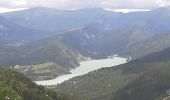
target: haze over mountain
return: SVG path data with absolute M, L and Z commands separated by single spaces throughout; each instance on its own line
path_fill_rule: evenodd
M 63 37 L 66 43 L 72 46 L 83 54 L 84 54 L 91 57 L 104 57 L 116 54 L 130 55 L 136 57 L 140 57 L 145 55 L 151 53 L 151 50 L 150 52 L 145 54 L 140 53 L 138 54 L 135 52 L 131 53 L 140 42 L 141 45 L 144 41 L 145 41 L 155 37 L 161 36 L 170 31 L 169 26 L 168 28 L 170 20 L 168 19 L 169 15 L 165 13 L 170 12 L 169 7 L 166 8 L 162 8 L 153 10 L 154 11 L 146 12 L 140 12 L 124 14 L 119 15 L 113 19 L 109 19 L 109 21 L 105 20 L 104 22 L 100 23 L 91 23 L 80 29 L 75 30 L 66 32 L 60 35 L 64 36 Z M 170 46 L 166 45 L 165 47 L 160 50 Z M 159 51 L 159 48 L 154 50 L 156 51 Z M 146 52 L 144 51 L 138 51 L 141 52 Z M 148 44 L 144 45 L 142 46 L 148 46 L 146 45 Z
M 6 19 L 1 16 L 0 17 L 0 40 L 1 44 L 3 42 L 9 43 L 7 42 L 23 42 L 21 41 L 25 42 L 23 41 L 28 42 L 32 42 L 30 41 L 41 39 L 46 37 L 44 36 L 46 36 L 44 32 L 30 29 L 20 26 Z
M 0 71 L 3 77 L 0 74 L 0 85 L 4 86 L 11 91 L 15 98 L 25 98 L 25 95 L 20 92 L 20 89 L 13 88 L 12 86 L 17 84 L 12 84 L 15 80 L 19 81 L 19 87 L 26 88 L 26 96 L 30 95 L 33 99 L 43 97 L 51 100 L 55 100 L 59 96 L 54 92 L 49 91 L 32 83 L 22 75 L 19 74 L 13 70 L 13 68 L 19 72 L 21 72 L 32 80 L 43 80 L 52 79 L 65 74 L 70 74 L 69 70 L 79 66 L 79 64 L 82 60 L 93 59 L 105 59 L 116 54 L 123 57 L 131 57 L 133 60 L 125 64 L 108 68 L 104 68 L 88 73 L 88 74 L 76 77 L 56 86 L 51 86 L 51 88 L 59 93 L 61 92 L 71 97 L 76 97 L 72 100 L 134 100 L 162 100 L 170 95 L 165 92 L 170 89 L 169 81 L 170 75 L 169 76 L 170 48 L 170 6 L 158 8 L 149 11 L 145 11 L 125 13 L 116 12 L 105 10 L 102 8 L 92 8 L 73 10 L 64 10 L 52 8 L 39 7 L 31 8 L 20 11 L 10 12 L 1 14 L 0 19 L 0 66 L 4 68 L 10 67 L 12 66 L 11 70 L 2 69 Z M 12 74 L 17 76 L 11 81 Z M 37 95 L 34 97 L 32 93 L 32 91 Z M 65 95 L 58 95 L 62 97 L 65 99 Z M 4 84 L 1 80 L 6 82 L 9 84 Z M 9 76 L 6 81 L 5 75 Z M 28 85 L 22 79 L 29 83 Z M 30 84 L 33 88 L 29 86 Z
M 1 46 L 1 57 L 0 61 L 2 66 L 17 65 L 31 65 L 45 64 L 51 62 L 56 64 L 60 66 L 59 68 L 62 73 L 69 73 L 63 70 L 69 70 L 60 68 L 67 65 L 70 66 L 69 68 L 78 66 L 79 59 L 75 58 L 81 56 L 95 58 L 105 58 L 110 55 L 119 54 L 123 56 L 141 57 L 150 53 L 159 51 L 164 49 L 170 46 L 168 40 L 169 35 L 165 35 L 170 31 L 169 25 L 170 21 L 168 12 L 170 12 L 169 6 L 163 8 L 155 9 L 151 11 L 143 12 L 123 13 L 119 13 L 106 11 L 102 9 L 97 8 L 76 10 L 75 11 L 67 10 L 59 10 L 47 8 L 35 8 L 27 9 L 22 11 L 7 13 L 3 14 L 4 17 L 11 21 L 3 20 L 4 23 L 16 23 L 20 25 L 11 24 L 7 26 L 9 29 L 13 29 L 13 33 L 19 34 L 13 36 L 17 38 L 15 39 L 27 41 L 29 38 L 35 41 L 20 47 L 14 47 L 16 48 L 10 46 L 6 47 Z M 24 32 L 30 32 L 28 30 L 41 30 L 34 32 L 27 33 L 22 36 L 23 32 L 14 31 L 18 28 L 12 28 L 17 26 L 20 27 L 19 25 L 29 28 L 35 28 L 25 30 Z M 34 40 L 38 40 L 44 36 L 42 33 L 46 36 L 50 36 L 53 34 L 60 34 L 38 41 Z M 12 40 L 10 36 L 5 36 L 6 39 Z M 151 47 L 153 46 L 157 47 L 154 49 Z M 155 37 L 163 37 L 162 39 Z M 24 19 L 29 17 L 29 20 Z M 57 56 L 54 54 L 61 54 Z M 61 32 L 65 30 L 67 32 Z M 167 45 L 161 45 L 165 43 Z M 151 48 L 145 48 L 149 46 Z M 50 33 L 49 31 L 54 31 Z M 53 75 L 55 76 L 59 74 Z
M 75 10 L 62 10 L 50 8 L 46 8 L 38 7 L 36 8 L 31 8 L 26 10 L 15 12 L 13 12 L 2 14 L 3 16 L 12 21 L 13 21 L 18 24 L 29 28 L 41 30 L 46 30 L 54 32 L 61 32 L 74 29 L 80 28 L 86 25 L 86 24 L 98 22 L 96 23 L 101 23 L 105 20 L 108 19 L 108 20 L 115 17 L 121 13 L 118 13 L 106 11 L 101 8 L 94 8 Z

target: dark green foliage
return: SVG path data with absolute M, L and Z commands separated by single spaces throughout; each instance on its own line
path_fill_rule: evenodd
M 70 47 L 65 45 L 60 37 L 56 36 L 57 37 L 53 37 L 44 39 L 18 47 L 15 47 L 0 45 L 0 67 L 5 66 L 13 66 L 17 65 L 24 66 L 29 66 L 27 67 L 31 70 L 27 70 L 28 72 L 21 70 L 20 72 L 24 73 L 25 75 L 33 80 L 51 79 L 56 77 L 59 75 L 63 74 L 68 73 L 69 69 L 72 68 L 79 66 L 79 61 L 82 57 L 79 53 Z M 33 65 L 44 64 L 46 63 L 53 63 L 53 68 L 49 66 L 46 67 L 50 67 L 49 71 L 51 71 L 51 73 L 47 75 L 46 75 L 45 71 L 40 74 L 36 74 L 34 70 L 30 69 L 32 68 L 37 69 L 34 67 L 32 67 Z M 28 67 L 32 66 L 31 67 L 31 68 Z M 43 76 L 45 77 L 40 77 Z
M 152 54 L 149 55 L 139 59 L 136 59 L 128 63 L 110 68 L 105 68 L 92 72 L 89 73 L 85 75 L 74 78 L 61 84 L 56 87 L 56 91 L 59 91 L 73 96 L 80 97 L 80 99 L 78 100 L 85 100 L 83 99 L 92 100 L 162 100 L 165 96 L 166 98 L 167 94 L 166 91 L 170 89 L 170 58 L 169 53 L 170 55 L 170 48 L 169 48 L 160 52 Z
M 162 98 L 166 96 L 166 91 L 170 89 L 170 66 L 169 68 L 170 64 L 169 62 L 165 62 L 167 63 L 161 63 L 153 64 L 151 68 L 148 70 L 141 76 L 128 85 L 124 88 L 119 91 L 115 94 L 117 96 L 112 100 L 161 100 L 158 98 Z
M 3 98 L 11 98 L 8 100 L 68 100 L 69 98 L 68 96 L 54 92 L 50 90 L 46 89 L 42 86 L 39 86 L 34 83 L 30 81 L 31 80 L 25 77 L 21 74 L 17 72 L 15 72 L 12 68 L 10 69 L 0 69 L 0 100 L 7 100 Z
M 12 46 L 9 50 L 6 46 L 5 48 L 4 46 L 3 50 L 0 50 L 0 66 L 17 65 L 25 65 L 40 64 L 48 62 L 52 62 L 56 63 L 61 66 L 64 67 L 74 67 L 78 65 L 78 62 L 76 57 L 77 55 L 76 51 L 75 51 L 71 48 L 68 47 L 63 44 L 62 40 L 58 37 L 50 38 L 49 38 L 38 41 L 16 48 L 12 48 Z M 7 51 L 6 52 L 6 47 L 7 49 Z
M 7 86 L 5 82 L 1 81 L 0 84 L 0 100 L 6 100 L 8 98 L 11 100 L 23 100 L 23 98 L 17 94 L 18 93 L 11 88 L 12 87 Z
M 154 36 L 143 41 L 141 41 L 132 45 L 132 46 L 128 48 L 126 52 L 131 55 L 135 57 L 139 57 L 147 55 L 151 53 L 160 51 L 167 48 L 168 47 L 170 47 L 170 40 L 169 42 L 170 38 L 170 33 L 168 32 L 166 33 L 164 33 Z

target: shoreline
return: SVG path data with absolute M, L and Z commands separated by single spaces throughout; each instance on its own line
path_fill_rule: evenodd
M 35 81 L 33 81 L 39 85 L 42 85 L 47 86 L 61 84 L 61 83 L 77 76 L 79 76 L 89 73 L 89 72 L 97 70 L 103 68 L 107 67 L 111 67 L 122 64 L 126 63 L 127 58 L 119 57 L 115 56 L 111 58 L 101 59 L 99 59 L 95 60 L 97 59 L 85 60 L 80 62 L 80 66 L 73 69 L 70 69 L 71 74 L 67 74 L 63 75 L 60 76 L 50 80 Z

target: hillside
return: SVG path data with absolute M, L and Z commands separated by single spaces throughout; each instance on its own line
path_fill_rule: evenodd
M 65 45 L 60 38 L 61 37 L 52 37 L 44 39 L 31 43 L 15 48 L 2 48 L 0 51 L 1 51 L 0 56 L 0 66 L 15 66 L 16 64 L 17 71 L 19 68 L 19 71 L 24 73 L 25 75 L 33 80 L 51 79 L 56 77 L 59 75 L 64 74 L 68 74 L 70 68 L 78 67 L 79 65 L 79 59 L 80 61 L 83 57 L 76 51 L 70 47 Z
M 38 30 L 42 30 L 58 33 L 82 27 L 88 24 L 98 22 L 96 23 L 101 22 L 114 18 L 121 14 L 121 13 L 112 12 L 106 11 L 101 8 L 94 8 L 75 10 L 63 10 L 59 9 L 51 8 L 36 7 L 34 8 L 26 9 L 26 10 L 9 13 L 6 13 L 2 14 L 4 17 L 22 26 L 33 29 Z
M 79 66 L 79 62 L 85 57 L 89 57 L 97 59 L 104 58 L 113 55 L 118 54 L 121 56 L 130 56 L 133 58 L 139 58 L 126 64 L 111 68 L 104 68 L 79 77 L 74 78 L 56 87 L 56 91 L 62 92 L 80 99 L 108 100 L 115 98 L 119 100 L 123 100 L 122 95 L 127 95 L 127 99 L 133 97 L 130 95 L 135 95 L 139 98 L 137 94 L 139 90 L 135 86 L 133 91 L 133 84 L 137 86 L 140 85 L 138 81 L 141 83 L 145 81 L 145 75 L 147 75 L 150 83 L 144 84 L 144 88 L 148 89 L 152 82 L 150 77 L 153 77 L 157 70 L 163 71 L 159 76 L 164 77 L 163 67 L 168 70 L 167 66 L 169 65 L 170 55 L 169 48 L 161 52 L 160 51 L 170 46 L 169 40 L 170 36 L 169 34 L 170 30 L 169 25 L 170 25 L 169 14 L 170 10 L 167 6 L 163 8 L 155 9 L 148 12 L 136 12 L 124 14 L 122 13 L 109 12 L 102 9 L 84 9 L 71 11 L 69 10 L 59 10 L 47 8 L 33 8 L 17 12 L 3 14 L 1 15 L 11 21 L 4 20 L 0 20 L 4 27 L 0 27 L 3 33 L 1 37 L 2 43 L 0 46 L 0 66 L 4 67 L 13 66 L 18 71 L 23 73 L 32 80 L 43 80 L 55 78 L 63 74 L 69 74 L 70 68 L 74 68 Z M 164 87 L 159 93 L 155 93 L 153 96 L 143 94 L 146 100 L 160 98 L 167 95 L 162 91 L 166 91 Z M 48 36 L 54 35 L 51 37 L 41 39 L 44 35 L 30 31 L 35 30 L 48 31 Z M 24 45 L 18 44 L 18 41 L 27 41 L 32 41 Z M 142 57 L 153 52 L 160 52 L 144 57 Z M 12 46 L 6 43 L 8 39 L 10 43 L 14 43 Z M 160 86 L 164 85 L 164 80 L 158 85 Z M 126 94 L 128 90 L 132 91 L 132 94 Z M 165 71 L 168 79 L 169 74 Z M 7 32 L 12 33 L 10 34 L 3 34 Z M 8 32 L 5 28 L 9 28 Z M 158 68 L 154 68 L 154 66 L 158 66 Z M 153 70 L 153 73 L 148 72 Z M 22 27 L 32 28 L 28 29 Z M 156 80 L 154 82 L 158 79 L 156 78 L 152 78 Z M 150 91 L 155 92 L 151 89 Z
M 99 24 L 98 22 L 89 24 L 81 28 L 64 32 L 62 34 L 39 40 L 19 47 L 17 46 L 13 46 L 1 44 L 0 48 L 0 66 L 20 65 L 15 67 L 18 71 L 22 72 L 27 76 L 33 80 L 51 79 L 56 77 L 62 74 L 68 74 L 70 68 L 78 67 L 79 63 L 83 56 L 90 57 L 99 59 L 100 58 L 105 58 L 111 55 L 118 54 L 122 56 L 130 56 L 136 58 L 141 57 L 150 53 L 157 52 L 166 48 L 170 46 L 169 39 L 169 28 L 160 29 L 156 28 L 162 26 L 167 26 L 169 21 L 168 17 L 165 13 L 169 12 L 169 8 L 160 8 L 162 9 L 157 9 L 150 12 L 144 12 L 130 13 L 119 18 L 124 21 L 128 19 L 132 22 L 128 27 L 126 22 L 120 24 L 125 26 L 120 26 L 118 25 L 120 29 L 117 29 L 111 26 L 118 26 L 111 22 L 101 23 Z M 156 13 L 157 17 L 152 18 Z M 157 15 L 158 12 L 163 14 Z M 152 23 L 148 23 L 148 21 L 152 21 Z M 156 20 L 160 18 L 162 20 Z M 136 16 L 140 16 L 139 18 Z M 162 33 L 167 32 L 168 33 Z
M 168 47 L 170 47 L 170 40 L 169 42 L 170 37 L 170 33 L 168 32 L 169 33 L 164 33 L 157 35 L 156 35 L 151 38 L 147 39 L 143 41 L 141 41 L 136 43 L 131 46 L 133 48 L 128 48 L 126 52 L 127 52 L 131 55 L 134 55 L 136 57 L 140 57 L 142 54 L 143 56 L 151 53 L 160 51 Z
M 169 95 L 165 92 L 170 89 L 169 80 L 170 75 L 169 73 L 170 55 L 170 48 L 167 49 L 157 53 L 151 54 L 142 58 L 134 60 L 126 64 L 125 64 L 110 68 L 104 68 L 87 74 L 82 76 L 76 77 L 63 83 L 55 88 L 55 90 L 79 98 L 79 100 L 87 99 L 92 100 L 132 100 L 132 98 L 135 98 L 135 100 L 160 100 Z
M 170 84 L 169 86 L 170 80 L 169 82 L 170 77 L 169 70 L 170 72 L 169 64 L 170 66 L 170 62 L 165 62 L 167 63 L 159 63 L 151 66 L 155 66 L 151 68 L 147 71 L 141 76 L 122 89 L 118 91 L 115 95 L 117 95 L 112 99 L 115 100 L 133 100 L 131 99 L 138 100 L 164 100 L 162 99 L 166 97 L 170 94 L 167 92 L 170 88 Z
M 156 0 L 151 2 L 148 0 L 84 0 L 32 0 L 0 0 L 0 100 L 170 100 L 170 5 L 170 0 Z M 37 84 L 46 84 L 46 87 Z M 1 13 L 5 11 L 11 11 L 13 12 Z M 118 12 L 120 11 L 126 11 L 129 13 Z
M 46 33 L 45 32 L 29 29 L 22 26 L 19 26 L 19 25 L 8 20 L 1 16 L 0 17 L 0 41 L 1 45 L 3 44 L 9 46 L 18 46 L 22 44 L 24 44 L 28 42 L 30 42 L 41 39 L 46 37 Z
M 96 58 L 104 58 L 111 55 L 118 54 L 125 56 L 131 56 L 137 58 L 144 56 L 150 53 L 157 52 L 169 47 L 169 43 L 168 40 L 170 28 L 168 27 L 170 22 L 169 17 L 169 15 L 170 9 L 165 7 L 166 8 L 161 8 L 152 10 L 148 12 L 137 12 L 125 14 L 118 15 L 118 16 L 111 19 L 110 18 L 110 22 L 106 21 L 102 23 L 96 22 L 88 24 L 81 28 L 72 30 L 65 32 L 64 31 L 61 35 L 65 43 L 71 46 L 82 54 L 88 56 Z M 155 45 L 158 44 L 158 46 Z M 150 48 L 153 47 L 155 48 Z
M 71 98 L 65 95 L 58 93 L 52 91 L 48 89 L 46 89 L 42 86 L 39 86 L 32 82 L 27 78 L 23 75 L 15 71 L 11 68 L 12 69 L 0 69 L 0 99 L 3 100 L 67 100 L 71 99 Z
M 145 35 L 143 30 L 138 29 L 134 28 L 128 28 L 117 30 L 116 31 L 111 29 L 109 30 L 103 30 L 103 27 L 100 25 L 96 24 L 92 24 L 90 25 L 82 28 L 82 29 L 71 31 L 66 32 L 62 34 L 61 35 L 61 36 L 66 44 L 70 46 L 71 46 L 82 54 L 90 57 L 99 58 L 105 58 L 108 56 L 116 54 L 126 55 L 130 55 L 131 54 L 129 52 L 127 53 L 128 50 L 131 50 L 133 45 L 139 42 L 144 41 L 147 39 L 151 38 L 153 35 Z M 142 54 L 139 56 L 143 56 Z M 131 55 L 131 56 L 135 56 L 133 55 Z M 106 48 L 108 49 L 105 49 Z
M 47 37 L 56 34 L 60 34 L 64 44 L 74 49 L 78 52 L 85 56 L 96 58 L 105 58 L 111 55 L 118 54 L 124 56 L 131 56 L 137 58 L 141 57 L 150 53 L 159 51 L 169 47 L 169 43 L 167 41 L 161 42 L 158 40 L 160 45 L 157 47 L 154 45 L 158 42 L 153 43 L 149 41 L 156 39 L 157 36 L 162 37 L 164 36 L 168 39 L 164 33 L 168 33 L 170 30 L 168 26 L 170 22 L 169 18 L 169 14 L 170 10 L 169 7 L 165 7 L 152 10 L 148 12 L 136 12 L 124 14 L 125 13 L 120 13 L 112 12 L 97 8 L 84 9 L 76 10 L 60 10 L 48 8 L 43 8 L 40 7 L 28 9 L 21 11 L 6 13 L 2 14 L 2 16 L 9 20 L 25 27 L 30 28 L 37 30 L 43 30 L 49 31 Z M 34 34 L 33 37 L 36 37 L 37 34 Z M 149 48 L 147 48 L 152 46 L 156 48 Z M 59 37 L 58 36 L 51 36 L 53 37 Z M 28 36 L 24 34 L 27 38 Z M 14 45 L 19 45 L 18 43 Z M 163 44 L 166 42 L 166 45 Z M 37 35 L 40 37 L 42 36 Z M 21 39 L 24 40 L 24 38 Z M 23 31 L 26 32 L 28 31 Z M 50 39 L 52 38 L 47 38 Z

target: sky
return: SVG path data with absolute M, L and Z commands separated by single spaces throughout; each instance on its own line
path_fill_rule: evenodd
M 150 9 L 157 8 L 157 7 L 170 5 L 170 0 L 0 0 L 0 9 L 3 10 L 1 9 L 7 10 L 11 9 L 13 10 L 25 8 L 40 7 L 45 7 L 61 9 L 76 9 L 89 8 L 93 8 L 98 7 L 96 8 L 113 9 Z

